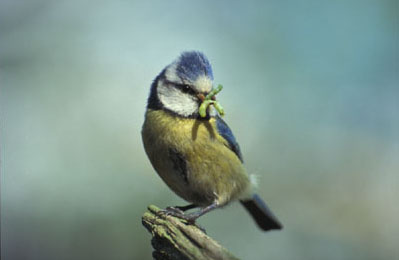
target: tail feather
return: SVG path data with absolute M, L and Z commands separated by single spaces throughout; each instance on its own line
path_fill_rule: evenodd
M 277 229 L 282 229 L 283 227 L 279 220 L 278 220 L 265 203 L 257 194 L 254 194 L 252 198 L 253 199 L 246 200 L 242 200 L 240 201 L 242 204 L 251 215 L 261 229 L 265 231 Z

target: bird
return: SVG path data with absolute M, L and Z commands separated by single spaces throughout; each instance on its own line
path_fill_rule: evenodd
M 171 190 L 191 204 L 184 206 L 167 207 L 163 213 L 181 218 L 193 224 L 197 218 L 215 209 L 223 207 L 233 201 L 240 201 L 261 229 L 265 231 L 283 229 L 282 225 L 266 204 L 255 191 L 256 185 L 253 176 L 248 174 L 244 166 L 244 162 L 240 147 L 227 123 L 222 119 L 220 110 L 216 110 L 212 104 L 216 104 L 216 97 L 212 93 L 210 105 L 205 109 L 206 115 L 200 115 L 200 108 L 211 92 L 215 93 L 213 73 L 211 65 L 208 59 L 201 51 L 185 51 L 175 60 L 161 71 L 152 82 L 148 99 L 144 122 L 141 133 L 144 149 L 154 169 Z M 187 210 L 198 209 L 188 214 Z

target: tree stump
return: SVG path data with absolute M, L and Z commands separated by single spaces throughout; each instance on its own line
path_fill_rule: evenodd
M 143 214 L 142 221 L 143 224 L 153 237 L 151 241 L 154 249 L 153 254 L 154 259 L 159 260 L 238 260 L 238 258 L 234 256 L 217 242 L 207 235 L 197 226 L 188 223 L 184 220 L 162 213 L 160 209 L 154 205 L 150 205 L 147 212 Z

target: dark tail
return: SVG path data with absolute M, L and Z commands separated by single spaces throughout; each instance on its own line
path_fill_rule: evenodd
M 276 229 L 282 229 L 283 227 L 281 223 L 279 221 L 274 215 L 262 199 L 256 194 L 254 194 L 251 200 L 244 200 L 240 201 L 242 204 L 251 215 L 261 229 L 265 231 Z

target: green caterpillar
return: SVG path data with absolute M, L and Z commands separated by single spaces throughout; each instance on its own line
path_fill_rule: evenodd
M 222 117 L 224 114 L 224 110 L 223 108 L 218 101 L 214 100 L 211 99 L 224 88 L 223 87 L 220 83 L 216 88 L 215 88 L 207 95 L 202 103 L 199 108 L 199 113 L 201 117 L 206 117 L 206 112 L 208 107 L 212 104 L 217 111 Z

